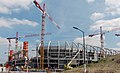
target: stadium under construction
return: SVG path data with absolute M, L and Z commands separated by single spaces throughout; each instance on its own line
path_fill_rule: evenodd
M 44 69 L 49 68 L 59 70 L 64 70 L 65 67 L 63 67 L 67 64 L 68 64 L 72 67 L 77 67 L 83 64 L 84 56 L 83 45 L 79 43 L 69 42 L 55 42 L 49 41 L 44 47 Z M 40 68 L 41 64 L 40 66 L 40 57 L 41 57 L 38 51 L 39 51 L 39 49 L 40 45 L 37 45 L 36 49 L 37 53 L 36 51 L 36 57 L 30 58 L 28 56 L 28 51 L 29 53 L 28 46 L 28 42 L 24 42 L 23 48 L 22 50 L 17 52 L 18 53 L 14 53 L 10 52 L 9 60 L 9 64 L 21 67 L 22 66 L 29 66 L 31 68 L 35 68 L 33 69 Z M 99 47 L 88 45 L 84 45 L 86 46 L 85 50 L 86 48 L 86 55 L 85 57 L 86 63 L 89 63 L 93 61 L 97 62 L 104 55 L 106 56 L 113 55 L 120 53 L 120 51 L 112 50 L 111 48 L 111 50 L 106 48 L 103 50 Z

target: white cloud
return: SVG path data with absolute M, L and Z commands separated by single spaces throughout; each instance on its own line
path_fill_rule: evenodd
M 97 46 L 100 47 L 101 46 L 100 39 L 100 35 L 96 35 L 92 37 L 90 37 L 86 36 L 85 39 L 87 45 Z M 83 38 L 77 38 L 73 41 L 77 43 L 82 43 L 83 42 Z M 105 37 L 104 38 L 105 40 Z
M 116 45 L 120 47 L 120 43 L 119 41 Z
M 119 7 L 120 5 L 120 0 L 105 0 L 105 4 L 111 7 Z
M 0 36 L 0 44 L 1 54 L 2 56 L 0 58 L 1 60 L 5 59 L 4 60 L 7 60 L 7 57 L 4 56 L 8 56 L 8 52 L 9 44 L 8 40 L 5 38 L 1 38 Z M 15 44 L 15 40 L 11 40 L 11 49 L 14 49 L 15 46 L 12 44 Z M 6 61 L 2 61 L 4 62 Z
M 18 10 L 20 10 L 24 9 L 25 10 L 29 10 L 30 8 L 33 4 L 33 0 L 0 0 L 0 13 L 2 13 L 6 14 L 11 13 L 17 9 Z M 41 0 L 37 0 L 39 3 L 43 1 Z
M 90 19 L 95 20 L 103 18 L 105 15 L 102 13 L 96 13 L 96 12 L 92 14 L 90 18 Z
M 107 5 L 106 11 L 111 14 L 114 15 L 120 14 L 120 0 L 105 0 L 106 7 Z
M 5 38 L 1 38 L 0 36 L 0 47 L 4 47 L 4 48 L 8 49 L 9 43 L 8 39 Z M 11 39 L 11 48 L 12 48 L 16 47 L 14 46 L 15 44 L 15 39 Z M 5 49 L 5 51 L 6 51 L 6 50 Z
M 0 20 L 0 27 L 3 27 L 12 28 L 12 26 L 17 25 L 27 25 L 34 26 L 34 27 L 38 25 L 38 23 L 36 23 L 36 22 L 25 19 L 20 20 L 16 18 L 11 18 L 13 19 L 9 18 L 5 18 L 1 17 Z
M 1 38 L 0 36 L 0 43 L 3 44 L 8 44 L 8 40 L 5 38 Z
M 109 48 L 117 51 L 120 51 L 120 48 Z
M 87 0 L 88 3 L 92 3 L 96 0 Z
M 7 14 L 11 14 L 11 10 L 10 12 L 9 8 L 1 6 L 0 7 L 0 13 Z
M 100 26 L 102 26 L 104 31 L 114 31 L 112 30 L 116 31 L 114 30 L 120 30 L 120 18 L 115 18 L 117 19 L 105 20 L 100 20 L 96 21 L 93 25 L 90 26 L 91 30 L 94 30 L 95 31 L 100 29 Z

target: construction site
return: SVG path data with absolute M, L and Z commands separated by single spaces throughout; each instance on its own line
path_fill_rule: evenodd
M 56 70 L 57 71 L 65 71 L 63 70 L 74 68 L 80 66 L 84 64 L 84 52 L 83 45 L 79 43 L 75 44 L 77 43 L 71 42 L 72 43 L 68 42 L 55 42 L 49 41 L 47 45 L 45 46 L 44 47 L 44 59 L 42 64 L 43 68 L 43 69 L 41 70 L 51 69 L 52 71 Z M 42 68 L 41 65 L 41 58 L 38 53 L 37 51 L 36 55 L 37 56 L 30 59 L 28 59 L 29 57 L 28 55 L 29 51 L 28 46 L 28 42 L 24 42 L 23 49 L 22 49 L 16 53 L 12 53 L 12 51 L 10 51 L 9 62 L 9 64 L 21 67 L 21 66 L 26 67 L 31 67 L 28 69 L 40 69 Z M 86 45 L 85 59 L 85 63 L 87 64 L 92 62 L 96 62 L 100 60 L 102 58 L 107 56 L 119 54 L 120 52 L 120 51 L 118 51 L 110 49 L 105 48 L 103 52 L 101 49 L 101 47 L 92 46 L 88 45 Z M 36 50 L 38 50 L 40 46 L 39 44 L 36 48 Z
M 101 45 L 100 47 L 96 46 L 89 45 L 85 43 L 84 32 L 78 28 L 77 27 L 73 27 L 73 28 L 82 32 L 83 34 L 82 43 L 77 43 L 73 41 L 70 42 L 66 41 L 60 41 L 58 40 L 57 42 L 50 40 L 52 41 L 45 42 L 44 38 L 45 34 L 45 20 L 46 16 L 58 29 L 61 29 L 58 25 L 49 15 L 45 10 L 46 6 L 47 5 L 43 4 L 43 9 L 36 0 L 33 1 L 33 2 L 37 9 L 38 8 L 42 14 L 41 32 L 40 34 L 36 34 L 21 36 L 18 35 L 18 31 L 16 34 L 16 37 L 9 37 L 5 39 L 7 39 L 9 43 L 8 54 L 8 60 L 6 63 L 6 68 L 10 71 L 14 70 L 14 68 L 18 67 L 20 68 L 20 71 L 25 71 L 30 72 L 41 71 L 49 73 L 52 72 L 60 72 L 74 68 L 84 65 L 85 72 L 83 73 L 86 73 L 86 64 L 89 64 L 93 62 L 97 62 L 102 59 L 112 55 L 120 54 L 120 51 L 107 48 L 104 47 L 104 43 L 103 36 L 106 32 L 104 32 L 102 31 L 102 27 L 100 27 L 100 33 L 96 34 L 89 35 L 89 37 L 91 37 L 95 35 L 100 35 L 100 41 Z M 36 48 L 35 50 L 36 54 L 37 55 L 31 58 L 30 58 L 28 54 L 30 50 L 29 46 L 29 42 L 28 41 L 24 41 L 22 46 L 20 46 L 18 45 L 20 37 L 21 38 L 31 37 L 32 36 L 39 36 L 40 38 L 40 43 L 35 46 Z M 11 50 L 11 40 L 14 39 L 15 41 L 15 50 Z M 120 36 L 119 34 L 116 34 L 116 36 Z M 15 71 L 19 71 L 19 70 L 15 70 Z M 47 71 L 51 71 L 49 72 Z

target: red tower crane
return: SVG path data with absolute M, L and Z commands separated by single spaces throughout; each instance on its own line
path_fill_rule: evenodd
M 42 36 L 39 34 L 27 34 L 29 35 L 19 36 L 19 38 L 24 38 L 37 36 Z M 45 33 L 47 34 L 43 34 L 46 35 L 51 35 L 51 33 Z
M 40 69 L 43 70 L 44 70 L 44 39 L 45 25 L 45 17 L 47 16 L 58 28 L 59 30 L 60 28 L 56 22 L 50 17 L 48 13 L 45 12 L 45 4 L 43 4 L 43 9 L 36 0 L 35 0 L 33 1 L 37 8 L 39 8 L 39 9 L 42 13 L 42 23 L 41 36 L 41 40 L 40 53 L 41 57 L 40 58 Z
M 11 46 L 11 40 L 14 39 L 15 41 L 15 53 L 19 52 L 18 51 L 18 40 L 21 38 L 25 38 L 37 36 L 40 36 L 40 34 L 32 34 L 21 36 L 18 35 L 18 32 L 16 32 L 16 36 L 14 37 L 5 38 L 8 40 L 9 43 L 8 54 L 9 57 L 9 54 Z M 19 56 L 20 55 L 15 55 L 15 58 L 18 58 Z M 47 33 L 44 35 L 50 35 L 52 33 Z

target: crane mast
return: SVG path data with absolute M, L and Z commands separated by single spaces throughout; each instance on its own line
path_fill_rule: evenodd
M 42 23 L 41 36 L 41 40 L 40 53 L 41 57 L 40 58 L 40 67 L 43 71 L 44 67 L 44 41 L 45 29 L 45 13 L 43 13 L 42 16 Z M 45 10 L 45 3 L 43 6 L 43 10 Z
M 18 32 L 16 32 L 16 41 L 15 48 L 15 52 L 17 52 L 18 48 Z
M 45 17 L 47 16 L 49 19 L 50 20 L 55 24 L 58 29 L 60 29 L 60 28 L 57 23 L 53 20 L 45 10 L 45 4 L 43 4 L 43 8 L 41 7 L 39 3 L 35 0 L 33 2 L 38 9 L 39 7 L 39 9 L 42 13 L 42 23 L 41 36 L 41 45 L 39 51 L 40 49 L 40 56 L 41 54 L 40 61 L 40 67 L 43 71 L 44 69 L 44 38 L 45 32 L 44 34 L 45 30 Z
M 15 41 L 16 39 L 15 47 L 15 51 L 17 54 L 18 48 L 18 32 L 16 32 L 16 37 Z M 15 58 L 18 58 L 19 56 L 20 55 L 16 55 Z
M 104 59 L 105 57 L 104 49 L 104 45 L 103 34 L 102 27 L 100 25 L 100 35 L 101 47 L 101 51 L 102 55 L 101 56 L 103 55 Z
M 92 37 L 96 35 L 100 35 L 100 41 L 101 45 L 100 56 L 101 58 L 103 56 L 105 58 L 104 45 L 104 41 L 103 36 L 106 32 L 103 32 L 102 27 L 101 25 L 100 27 L 100 33 L 89 35 L 89 37 Z M 110 31 L 106 31 L 108 32 Z

